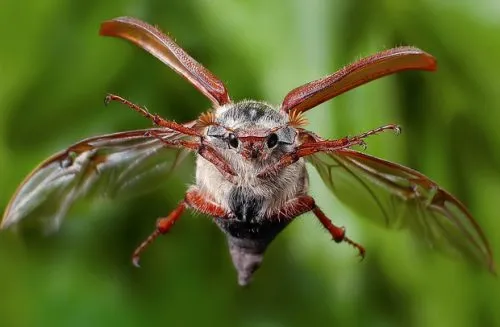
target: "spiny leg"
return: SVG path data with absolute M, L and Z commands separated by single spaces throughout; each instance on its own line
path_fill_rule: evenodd
M 105 98 L 104 102 L 106 106 L 112 101 L 117 101 L 129 107 L 135 111 L 139 113 L 146 118 L 150 119 L 155 125 L 173 130 L 186 135 L 195 136 L 201 136 L 201 134 L 196 130 L 175 122 L 166 120 L 162 118 L 158 115 L 149 113 L 147 109 L 133 103 L 132 102 L 117 95 L 112 94 L 108 94 Z
M 142 252 L 159 236 L 167 233 L 174 224 L 181 216 L 187 205 L 185 201 L 183 201 L 166 217 L 158 218 L 155 231 L 145 240 L 140 244 L 134 252 L 132 256 L 132 262 L 136 267 L 140 267 L 139 263 Z
M 201 156 L 208 161 L 212 163 L 227 180 L 234 184 L 238 183 L 237 182 L 237 175 L 234 170 L 215 148 L 211 145 L 202 141 L 173 140 L 169 140 L 163 139 L 160 135 L 153 131 L 148 131 L 147 134 L 151 136 L 156 138 L 163 143 L 169 146 L 174 146 L 183 147 L 190 150 L 195 151 Z
M 359 256 L 363 259 L 365 255 L 365 251 L 364 247 L 348 238 L 345 234 L 345 228 L 336 226 L 332 222 L 324 213 L 320 208 L 316 206 L 312 211 L 324 227 L 332 236 L 334 241 L 338 243 L 345 242 L 356 248 L 359 252 Z
M 401 130 L 400 126 L 393 124 L 389 124 L 380 127 L 352 137 L 348 137 L 332 140 L 325 140 L 314 137 L 309 132 L 302 133 L 301 136 L 308 137 L 306 141 L 299 146 L 292 152 L 283 155 L 277 163 L 273 165 L 265 167 L 262 171 L 258 173 L 257 177 L 262 178 L 268 178 L 280 172 L 284 168 L 296 162 L 301 158 L 320 152 L 334 152 L 332 151 L 358 146 L 367 147 L 364 139 L 370 136 L 375 135 L 388 130 L 393 131 L 399 134 Z
M 335 226 L 331 221 L 316 204 L 314 198 L 307 195 L 303 195 L 286 202 L 284 206 L 281 209 L 278 215 L 274 216 L 273 219 L 292 219 L 307 212 L 312 211 L 322 224 L 329 232 L 332 236 L 334 241 L 338 243 L 345 242 L 355 247 L 359 252 L 359 254 L 363 259 L 365 255 L 365 248 L 345 236 L 345 228 Z
M 293 152 L 287 153 L 281 157 L 279 161 L 273 165 L 264 167 L 262 171 L 257 174 L 257 177 L 266 179 L 280 172 L 284 168 L 298 161 L 300 158 L 311 155 L 318 152 L 329 152 L 358 145 L 364 146 L 364 141 L 361 139 L 342 138 L 337 140 L 323 140 L 319 141 L 315 140 L 303 143 L 299 147 L 295 148 Z
M 280 210 L 278 214 L 273 216 L 272 219 L 279 219 L 277 220 L 286 219 L 290 220 L 296 217 L 308 212 L 312 210 L 316 207 L 315 200 L 310 196 L 306 195 L 302 195 L 297 197 L 286 202 Z
M 230 212 L 214 202 L 209 199 L 199 191 L 196 187 L 192 187 L 186 194 L 185 201 L 189 207 L 199 212 L 213 217 L 220 218 L 229 219 L 234 218 L 234 213 Z
M 374 135 L 381 133 L 385 131 L 393 131 L 397 134 L 401 134 L 401 128 L 399 125 L 393 124 L 388 124 L 368 131 L 353 137 L 349 137 L 349 139 L 363 139 L 368 137 Z
M 392 131 L 397 134 L 401 134 L 401 126 L 394 124 L 388 124 L 368 131 L 354 136 L 350 136 L 335 140 L 329 140 L 315 141 L 308 143 L 303 144 L 303 148 L 316 148 L 319 150 L 315 152 L 327 152 L 345 148 L 349 148 L 355 145 L 360 146 L 366 149 L 366 144 L 364 139 L 374 135 L 376 135 L 386 131 Z

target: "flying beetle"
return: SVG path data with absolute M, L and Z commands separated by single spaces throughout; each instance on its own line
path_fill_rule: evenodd
M 133 252 L 132 261 L 138 266 L 141 253 L 160 235 L 167 233 L 187 208 L 210 216 L 227 237 L 230 252 L 240 285 L 247 285 L 262 262 L 264 252 L 273 239 L 298 216 L 311 212 L 337 243 L 343 242 L 353 246 L 362 258 L 365 254 L 364 247 L 348 237 L 344 228 L 335 225 L 308 194 L 309 182 L 306 163 L 311 164 L 335 196 L 361 215 L 389 227 L 406 228 L 431 247 L 461 255 L 494 271 L 492 252 L 483 231 L 463 204 L 428 178 L 415 170 L 356 151 L 352 147 L 363 146 L 368 137 L 388 131 L 400 132 L 399 125 L 389 124 L 354 136 L 335 139 L 326 139 L 306 129 L 305 112 L 347 91 L 381 77 L 406 70 L 434 71 L 437 67 L 435 58 L 418 48 L 406 46 L 382 51 L 357 61 L 332 74 L 298 87 L 289 92 L 279 106 L 274 107 L 264 102 L 248 100 L 233 103 L 224 85 L 217 77 L 192 58 L 170 38 L 155 27 L 134 18 L 120 17 L 101 23 L 100 35 L 125 39 L 150 53 L 183 77 L 211 101 L 212 109 L 201 114 L 196 120 L 182 124 L 167 120 L 117 95 L 107 95 L 106 102 L 119 101 L 152 121 L 154 128 L 116 133 L 88 138 L 73 145 L 42 162 L 20 185 L 7 206 L 1 224 L 3 229 L 22 224 L 39 223 L 48 231 L 56 230 L 70 207 L 79 199 L 89 194 L 113 196 L 148 184 L 161 182 L 156 177 L 170 172 L 179 165 L 190 151 L 196 154 L 196 179 L 177 206 L 165 217 L 159 218 L 153 233 Z

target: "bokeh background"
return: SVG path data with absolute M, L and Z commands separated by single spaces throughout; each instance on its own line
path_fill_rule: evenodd
M 362 56 L 397 45 L 415 45 L 438 57 L 438 73 L 408 72 L 373 82 L 308 112 L 312 130 L 331 138 L 352 135 L 393 121 L 402 125 L 405 132 L 396 138 L 390 133 L 369 139 L 368 152 L 416 168 L 436 180 L 466 203 L 486 232 L 497 258 L 500 252 L 498 208 L 500 196 L 500 93 L 497 80 L 500 70 L 500 8 L 498 1 L 356 0 L 232 1 L 228 0 L 158 1 L 151 0 L 75 1 L 46 0 L 29 2 L 6 0 L 0 12 L 0 206 L 2 212 L 20 180 L 42 159 L 82 138 L 100 134 L 149 127 L 149 122 L 117 103 L 105 108 L 102 101 L 107 92 L 118 93 L 175 121 L 187 121 L 208 108 L 209 102 L 187 83 L 147 53 L 123 41 L 97 36 L 100 21 L 123 15 L 133 16 L 157 25 L 174 36 L 178 43 L 225 82 L 233 99 L 256 98 L 278 104 L 290 89 L 333 71 Z M 419 251 L 407 234 L 383 230 L 353 215 L 330 195 L 313 172 L 311 192 L 334 222 L 346 226 L 350 236 L 367 247 L 368 257 L 360 264 L 350 246 L 335 244 L 310 214 L 295 221 L 270 247 L 252 286 L 244 290 L 238 287 L 224 236 L 208 218 L 186 214 L 166 237 L 160 238 L 143 256 L 143 269 L 135 269 L 129 262 L 131 252 L 153 229 L 157 217 L 167 214 L 182 197 L 187 184 L 193 179 L 194 169 L 185 165 L 157 191 L 125 201 L 111 201 L 73 209 L 59 233 L 49 237 L 20 237 L 8 232 L 0 233 L 0 326 L 453 326 L 500 326 L 500 281 L 484 271 L 427 251 Z

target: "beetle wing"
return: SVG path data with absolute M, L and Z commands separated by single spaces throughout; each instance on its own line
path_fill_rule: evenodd
M 54 155 L 43 162 L 26 177 L 13 196 L 5 211 L 0 228 L 6 228 L 21 223 L 26 226 L 41 224 L 44 229 L 49 232 L 57 229 L 70 207 L 78 200 L 85 196 L 102 197 L 113 197 L 124 195 L 136 194 L 159 185 L 187 154 L 186 150 L 167 146 L 157 138 L 146 136 L 147 131 L 153 131 L 163 139 L 171 141 L 185 137 L 173 131 L 159 128 L 154 129 L 123 132 L 94 137 L 82 141 L 71 146 L 67 149 Z
M 186 79 L 208 98 L 218 107 L 231 102 L 224 84 L 214 75 L 191 57 L 170 38 L 155 27 L 148 24 L 137 19 L 129 17 L 120 17 L 105 22 L 101 24 L 100 35 L 107 36 L 118 37 L 129 41 L 140 47 L 150 53 Z
M 399 47 L 380 52 L 362 59 L 353 63 L 330 75 L 298 87 L 288 93 L 282 103 L 281 110 L 288 113 L 289 111 L 304 112 L 347 91 L 376 79 L 398 72 L 408 70 L 425 70 L 432 71 L 436 69 L 436 60 L 432 56 L 417 48 L 413 47 Z
M 332 192 L 344 203 L 357 213 L 390 228 L 407 228 L 420 240 L 434 248 L 454 255 L 458 254 L 477 263 L 485 265 L 493 272 L 494 268 L 492 253 L 486 237 L 480 227 L 462 203 L 425 176 L 415 170 L 352 150 L 343 150 L 327 153 L 320 153 L 308 157 L 309 162 L 315 166 L 323 180 Z

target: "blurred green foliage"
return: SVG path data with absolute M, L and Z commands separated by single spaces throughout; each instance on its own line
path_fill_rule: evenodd
M 391 122 L 401 123 L 405 132 L 397 138 L 387 134 L 369 139 L 369 153 L 405 164 L 427 174 L 466 203 L 486 231 L 495 253 L 500 253 L 500 225 L 495 206 L 500 196 L 500 94 L 497 81 L 500 70 L 500 13 L 497 1 L 361 0 L 232 1 L 228 0 L 158 1 L 36 1 L 29 2 L 6 0 L 0 13 L 0 208 L 2 212 L 20 180 L 45 157 L 84 137 L 150 126 L 148 121 L 120 105 L 102 106 L 104 94 L 114 92 L 178 122 L 190 120 L 209 106 L 208 101 L 188 84 L 147 53 L 124 42 L 96 36 L 101 21 L 125 14 L 156 24 L 176 38 L 178 43 L 225 82 L 233 99 L 254 98 L 277 104 L 290 89 L 334 71 L 357 58 L 394 45 L 415 45 L 437 56 L 439 67 L 437 74 L 410 72 L 373 82 L 308 112 L 312 129 L 330 138 L 351 135 Z M 143 269 L 134 269 L 129 260 L 132 249 L 153 230 L 156 217 L 167 214 L 182 197 L 186 184 L 194 178 L 194 169 L 183 167 L 161 190 L 123 202 L 108 202 L 73 210 L 59 233 L 47 238 L 31 237 L 23 240 L 10 233 L 0 233 L 0 326 L 337 326 L 500 326 L 500 289 L 498 279 L 447 258 L 419 249 L 406 234 L 382 230 L 354 217 L 331 196 L 313 172 L 311 192 L 333 221 L 346 226 L 350 236 L 367 247 L 368 257 L 358 264 L 352 247 L 335 244 L 309 214 L 295 221 L 272 245 L 250 288 L 239 289 L 222 233 L 205 217 L 186 214 L 167 237 L 160 238 L 143 256 Z

